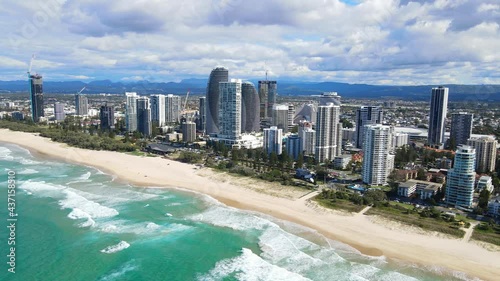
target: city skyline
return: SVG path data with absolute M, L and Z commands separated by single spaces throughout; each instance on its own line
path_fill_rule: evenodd
M 500 42 L 499 13 L 500 7 L 495 0 L 473 1 L 343 1 L 311 1 L 306 4 L 277 1 L 259 1 L 252 3 L 238 0 L 197 2 L 193 1 L 152 3 L 141 1 L 117 1 L 109 3 L 52 0 L 44 4 L 33 1 L 18 3 L 9 0 L 2 8 L 5 16 L 0 21 L 7 32 L 5 41 L 0 43 L 5 51 L 0 60 L 3 70 L 0 74 L 0 80 L 22 80 L 28 66 L 30 54 L 36 54 L 33 70 L 42 73 L 46 81 L 91 80 L 133 81 L 144 80 L 157 82 L 178 81 L 187 78 L 203 78 L 215 65 L 222 65 L 231 70 L 235 77 L 246 77 L 250 79 L 263 79 L 267 70 L 271 80 L 296 79 L 389 85 L 442 84 L 458 83 L 469 84 L 491 84 L 500 83 L 498 67 Z M 246 34 L 239 40 L 234 40 L 234 34 Z M 334 31 L 329 26 L 339 26 Z

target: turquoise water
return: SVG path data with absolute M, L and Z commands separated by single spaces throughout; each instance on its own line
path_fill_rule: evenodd
M 0 143 L 0 203 L 0 217 L 5 226 L 1 225 L 0 248 L 2 259 L 0 270 L 0 280 L 227 280 L 466 280 L 465 275 L 455 272 L 446 272 L 438 268 L 422 268 L 406 263 L 389 262 L 383 257 L 368 257 L 343 244 L 326 239 L 310 230 L 255 213 L 246 212 L 227 207 L 206 196 L 176 189 L 139 188 L 121 182 L 93 168 L 59 162 L 32 156 L 29 151 L 14 145 Z M 16 211 L 19 215 L 16 224 L 16 274 L 8 272 L 8 242 L 7 219 L 7 174 L 10 169 L 16 173 Z

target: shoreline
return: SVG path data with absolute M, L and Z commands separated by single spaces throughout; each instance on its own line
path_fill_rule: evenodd
M 191 165 L 178 162 L 160 157 L 141 157 L 118 152 L 85 150 L 54 142 L 49 139 L 40 137 L 32 133 L 16 132 L 0 128 L 0 141 L 18 145 L 44 157 L 51 159 L 94 167 L 123 181 L 142 187 L 179 188 L 207 195 L 231 207 L 257 212 L 307 227 L 330 239 L 345 243 L 366 255 L 375 256 L 383 255 L 389 259 L 421 265 L 428 267 L 438 266 L 450 271 L 457 271 L 486 280 L 494 280 L 500 276 L 500 252 L 489 251 L 472 242 L 466 243 L 460 240 L 413 233 L 404 228 L 398 229 L 390 229 L 383 225 L 374 223 L 367 216 L 341 215 L 334 212 L 321 212 L 309 206 L 306 200 L 280 197 L 262 193 L 234 182 L 241 179 L 227 175 L 212 176 L 216 173 L 206 168 L 200 170 Z M 267 183 L 259 182 L 266 188 Z M 227 179 L 221 181 L 221 177 Z

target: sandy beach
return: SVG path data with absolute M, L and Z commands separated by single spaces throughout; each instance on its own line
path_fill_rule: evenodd
M 53 142 L 48 139 L 31 134 L 0 129 L 0 142 L 14 143 L 40 154 L 64 161 L 96 167 L 125 181 L 142 186 L 167 187 L 179 187 L 209 195 L 227 205 L 241 209 L 256 211 L 305 226 L 313 229 L 327 237 L 350 245 L 367 255 L 383 255 L 389 258 L 418 264 L 432 269 L 442 267 L 455 271 L 459 271 L 484 280 L 497 280 L 500 275 L 500 252 L 485 249 L 480 243 L 468 242 L 439 235 L 426 233 L 402 225 L 368 217 L 364 215 L 354 215 L 327 210 L 317 206 L 307 200 L 308 196 L 300 197 L 307 192 L 290 188 L 283 188 L 252 179 L 240 178 L 212 171 L 206 168 L 198 169 L 191 165 L 169 160 L 159 157 L 141 157 L 117 152 L 85 150 Z

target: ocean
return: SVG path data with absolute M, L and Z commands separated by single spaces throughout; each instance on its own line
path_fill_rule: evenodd
M 407 262 L 389 261 L 384 257 L 365 256 L 347 245 L 327 239 L 312 230 L 258 213 L 243 211 L 226 206 L 207 196 L 179 189 L 165 189 L 137 187 L 123 182 L 95 168 L 66 163 L 33 155 L 27 150 L 15 145 L 0 143 L 0 216 L 2 223 L 0 237 L 2 262 L 0 268 L 0 280 L 103 280 L 284 280 L 288 281 L 301 280 L 468 280 L 465 274 L 445 270 L 438 267 L 423 268 Z M 8 242 L 13 233 L 8 228 L 8 175 L 14 175 L 16 190 L 14 198 L 16 217 L 14 234 L 15 248 L 15 273 L 9 272 L 10 249 Z

